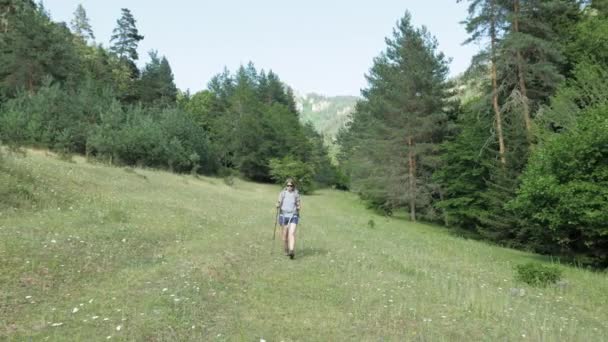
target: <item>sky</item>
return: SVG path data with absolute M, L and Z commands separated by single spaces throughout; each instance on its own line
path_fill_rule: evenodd
M 298 93 L 316 93 L 329 96 L 346 95 L 357 95 L 368 85 L 365 77 L 373 63 L 373 59 L 386 49 L 385 37 L 391 36 L 393 29 L 406 10 L 410 12 L 414 26 L 425 25 L 439 42 L 439 50 L 451 58 L 450 75 L 455 76 L 464 71 L 479 48 L 474 44 L 462 46 L 468 35 L 460 22 L 466 18 L 466 3 L 458 3 L 454 0 L 316 0 L 299 1 L 279 0 L 214 0 L 179 0 L 167 1 L 133 0 L 42 0 L 54 21 L 70 22 L 79 3 L 84 6 L 96 37 L 96 42 L 108 48 L 111 35 L 123 8 L 129 8 L 135 18 L 139 33 L 145 37 L 138 47 L 140 67 L 149 61 L 148 52 L 153 49 L 168 59 L 173 71 L 176 85 L 183 90 L 189 89 L 192 93 L 205 89 L 210 79 L 226 67 L 233 72 L 241 65 L 252 61 L 257 69 L 272 70 Z

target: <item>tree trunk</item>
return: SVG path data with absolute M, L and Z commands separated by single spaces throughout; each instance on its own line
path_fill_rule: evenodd
M 409 180 L 410 212 L 410 220 L 416 222 L 416 209 L 415 205 L 416 199 L 416 165 L 414 149 L 414 141 L 410 136 L 408 139 L 408 164 Z
M 518 79 L 520 91 L 523 98 L 523 113 L 526 130 L 526 134 L 529 144 L 531 141 L 531 121 L 528 102 L 527 92 L 524 75 L 523 64 L 523 60 L 521 52 L 518 48 L 516 54 L 517 65 L 518 73 Z M 520 4 L 519 0 L 514 0 L 514 5 L 513 28 L 514 32 L 517 33 L 519 32 L 519 22 Z
M 500 109 L 498 103 L 498 90 L 497 81 L 496 58 L 495 53 L 496 55 L 496 27 L 495 16 L 493 15 L 490 28 L 491 48 L 491 68 L 492 90 L 492 103 L 495 114 L 496 128 L 498 137 L 500 161 L 504 165 L 506 165 L 506 151 L 502 126 L 502 119 Z M 493 13 L 495 9 L 495 2 L 492 0 Z

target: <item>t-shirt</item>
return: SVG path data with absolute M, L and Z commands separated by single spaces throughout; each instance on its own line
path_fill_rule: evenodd
M 280 211 L 281 209 L 281 214 L 285 217 L 291 217 L 297 213 L 297 208 L 300 202 L 300 197 L 297 190 L 292 191 L 284 190 L 279 194 L 279 201 L 281 204 Z

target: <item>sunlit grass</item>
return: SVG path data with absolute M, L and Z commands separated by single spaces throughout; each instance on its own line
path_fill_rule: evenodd
M 303 198 L 303 215 L 295 261 L 284 258 L 279 241 L 272 241 L 274 208 L 278 187 L 237 181 L 230 187 L 220 179 L 170 174 L 154 170 L 112 168 L 75 158 L 72 163 L 31 150 L 26 158 L 10 157 L 9 167 L 25 174 L 2 174 L 0 187 L 9 187 L 11 179 L 26 182 L 27 194 L 0 208 L 0 339 L 19 340 L 83 341 L 88 340 L 195 341 L 219 340 L 270 341 L 335 341 L 366 340 L 466 341 L 475 340 L 593 341 L 608 340 L 608 278 L 605 274 L 564 266 L 564 284 L 538 289 L 515 282 L 513 266 L 530 261 L 549 262 L 540 256 L 486 245 L 480 242 L 453 237 L 441 228 L 380 217 L 366 211 L 352 194 L 325 190 Z

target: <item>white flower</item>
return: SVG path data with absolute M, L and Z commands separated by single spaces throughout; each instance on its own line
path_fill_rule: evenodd
M 73 307 L 72 313 L 77 313 L 79 310 L 79 308 L 75 307 L 74 309 Z
M 168 288 L 164 288 L 163 287 L 162 292 L 164 292 L 168 291 Z
M 51 243 L 56 243 L 56 241 L 57 240 L 53 239 L 52 238 Z
M 123 326 L 119 325 L 116 327 L 116 331 L 120 331 L 122 327 Z
M 64 324 L 62 323 L 54 323 L 50 325 L 54 327 L 62 326 Z
M 29 299 L 33 297 L 29 295 L 24 298 Z

